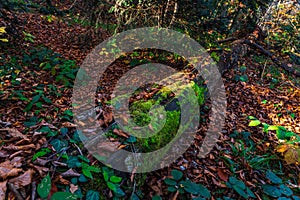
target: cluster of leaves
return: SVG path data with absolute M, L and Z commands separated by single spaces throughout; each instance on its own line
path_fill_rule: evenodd
M 236 178 L 232 176 L 228 178 L 230 179 L 228 180 L 230 181 L 226 182 L 226 184 L 228 188 L 232 188 L 241 196 L 246 199 L 252 198 L 256 198 L 256 197 L 252 191 L 240 180 L 239 180 Z
M 247 67 L 244 65 L 240 66 L 237 70 L 237 72 L 234 78 L 236 80 L 234 81 L 248 82 L 249 79 L 246 73 Z
M 120 184 L 122 180 L 122 177 L 117 176 L 114 174 L 114 170 L 110 168 L 106 167 L 102 167 L 102 172 L 103 176 L 108 188 L 113 191 L 115 199 L 122 197 L 126 196 L 125 195 L 124 191 L 121 189 Z
M 270 184 L 268 184 L 262 185 L 263 192 L 270 197 L 278 198 L 278 200 L 299 200 L 300 198 L 297 196 L 293 196 L 293 191 L 283 183 L 282 179 L 280 178 L 275 174 L 271 171 L 270 170 L 266 172 L 266 177 L 270 182 Z M 267 197 L 265 197 L 265 199 L 270 199 Z
M 5 28 L 6 27 L 0 27 L 0 36 L 1 36 L 6 33 Z M 0 41 L 4 42 L 8 42 L 8 39 L 4 38 L 0 38 Z
M 202 200 L 209 199 L 211 196 L 210 191 L 205 187 L 201 184 L 199 184 L 195 183 L 188 179 L 184 180 L 183 177 L 183 173 L 180 171 L 176 170 L 172 170 L 171 173 L 172 177 L 170 178 L 165 178 L 164 181 L 168 186 L 168 191 L 170 192 L 174 192 L 178 191 L 181 194 L 189 194 L 192 199 L 197 200 Z
M 300 162 L 300 150 L 298 144 L 300 141 L 300 136 L 293 132 L 288 130 L 284 127 L 283 126 L 271 125 L 265 123 L 261 123 L 261 121 L 256 118 L 252 116 L 249 116 L 250 122 L 249 121 L 249 126 L 254 127 L 260 125 L 262 125 L 264 133 L 268 133 L 270 131 L 275 131 L 280 143 L 277 148 L 277 151 L 284 154 L 284 159 L 287 163 L 288 164 L 296 164 Z
M 37 189 L 37 191 L 39 195 L 42 199 L 47 199 L 50 193 L 52 185 L 51 184 L 51 179 L 49 173 L 47 176 L 43 178 L 40 184 L 38 184 Z M 52 195 L 51 200 L 55 200 L 68 199 L 74 200 L 78 199 L 78 196 L 69 192 L 57 192 Z

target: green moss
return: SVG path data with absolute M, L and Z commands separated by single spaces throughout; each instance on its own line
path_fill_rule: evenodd
M 138 145 L 141 146 L 142 150 L 146 152 L 148 152 L 156 150 L 161 148 L 170 142 L 174 137 L 177 133 L 178 128 L 180 123 L 180 112 L 178 111 L 167 111 L 166 114 L 166 123 L 162 129 L 159 132 L 152 136 L 148 138 L 139 138 L 138 141 Z

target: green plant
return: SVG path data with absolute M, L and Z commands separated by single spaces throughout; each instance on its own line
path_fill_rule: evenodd
M 275 131 L 276 133 L 277 138 L 279 139 L 280 143 L 277 147 L 277 151 L 281 153 L 284 153 L 284 160 L 289 164 L 299 163 L 300 161 L 300 150 L 298 145 L 296 144 L 300 142 L 300 136 L 293 132 L 286 129 L 285 127 L 276 125 L 270 125 L 265 123 L 261 123 L 260 120 L 259 120 L 252 116 L 249 116 L 250 122 L 249 121 L 249 126 L 256 127 L 254 126 L 262 125 L 263 129 L 263 132 L 267 133 L 270 131 Z
M 280 178 L 275 174 L 271 171 L 269 169 L 266 173 L 266 177 L 270 182 L 272 184 L 268 184 L 262 185 L 262 189 L 265 194 L 271 197 L 277 198 L 280 199 L 291 199 L 291 198 L 295 199 L 296 198 L 291 195 L 293 195 L 293 191 L 283 183 L 282 179 Z
M 40 197 L 43 199 L 47 198 L 50 192 L 51 188 L 51 181 L 49 173 L 47 176 L 43 178 L 40 184 L 38 184 L 37 189 L 37 191 Z
M 164 181 L 168 186 L 168 191 L 170 192 L 174 192 L 178 191 L 181 194 L 187 193 L 197 197 L 193 198 L 194 199 L 207 199 L 211 197 L 211 195 L 208 189 L 206 188 L 201 184 L 197 184 L 188 179 L 184 180 L 183 179 L 183 173 L 180 171 L 176 170 L 172 170 L 171 172 L 172 178 L 165 178 Z
M 25 41 L 31 41 L 29 42 L 34 43 L 35 36 L 34 36 L 31 34 L 24 31 L 22 31 L 25 37 L 24 38 Z
M 120 184 L 122 180 L 122 178 L 114 175 L 114 173 L 113 169 L 106 167 L 102 167 L 102 174 L 106 183 L 108 188 L 113 191 L 115 197 L 121 197 L 125 196 L 125 194 L 123 190 L 121 189 Z
M 234 189 L 239 195 L 246 199 L 252 198 L 256 198 L 256 197 L 252 191 L 244 184 L 245 183 L 232 176 L 230 178 L 229 176 L 229 181 L 225 183 L 227 184 L 226 185 L 230 188 Z

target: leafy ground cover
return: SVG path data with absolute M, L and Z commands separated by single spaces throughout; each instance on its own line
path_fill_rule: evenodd
M 300 179 L 299 161 L 300 157 L 299 147 L 300 119 L 299 101 L 300 97 L 299 80 L 276 66 L 263 54 L 252 52 L 240 59 L 238 67 L 227 71 L 223 76 L 228 102 L 225 128 L 212 152 L 205 158 L 199 158 L 197 154 L 206 132 L 209 116 L 210 103 L 208 99 L 199 98 L 203 104 L 201 108 L 201 125 L 194 142 L 188 150 L 169 167 L 146 174 L 126 174 L 104 166 L 85 150 L 79 137 L 80 133 L 74 124 L 70 101 L 73 83 L 78 69 L 91 47 L 87 47 L 86 51 L 82 51 L 79 45 L 64 38 L 68 33 L 78 35 L 86 30 L 82 25 L 65 22 L 48 15 L 22 13 L 17 17 L 30 20 L 24 27 L 24 34 L 19 40 L 1 44 L 0 61 L 0 127 L 1 146 L 0 151 L 0 199 L 26 199 L 30 197 L 34 199 L 185 199 L 283 199 L 298 200 L 300 195 L 299 185 Z M 113 121 L 111 110 L 103 105 L 110 100 L 104 96 L 99 101 L 96 110 L 100 124 L 105 128 L 109 127 L 113 142 L 126 146 L 130 143 L 141 142 L 134 147 L 147 149 L 151 145 L 161 145 L 162 138 L 155 138 L 151 141 L 140 141 L 119 130 L 117 126 L 109 126 Z M 153 103 L 146 100 L 158 89 L 152 85 L 149 92 L 139 91 L 136 96 L 146 96 L 145 101 L 132 101 L 133 110 L 143 110 L 135 114 L 139 123 L 146 123 L 148 119 L 143 115 Z M 139 58 L 148 59 L 154 55 L 134 53 L 128 57 L 113 64 L 126 71 L 128 64 L 134 66 Z M 181 58 L 172 55 L 163 62 L 176 63 L 181 63 Z M 170 122 L 177 118 L 179 114 L 176 109 L 168 113 Z M 171 122 L 165 132 L 170 133 L 173 127 Z M 104 78 L 111 81 L 111 73 Z M 108 86 L 102 85 L 105 90 L 110 90 Z M 117 70 L 113 73 L 122 73 Z M 109 150 L 110 145 L 106 144 Z

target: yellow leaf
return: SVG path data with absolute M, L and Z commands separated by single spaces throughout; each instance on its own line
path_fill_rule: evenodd
M 6 33 L 5 28 L 7 27 L 0 27 L 0 33 Z
M 292 148 L 290 148 L 285 154 L 284 156 L 284 160 L 288 163 L 286 164 L 294 164 L 300 161 L 299 152 L 300 151 Z
M 8 42 L 8 39 L 4 39 L 0 38 L 0 41 L 4 42 Z
M 285 152 L 291 148 L 291 146 L 287 144 L 282 144 L 284 145 L 278 145 L 276 149 L 276 151 L 280 153 L 284 153 Z
M 124 60 L 125 65 L 126 64 L 129 64 L 131 62 L 128 60 Z

